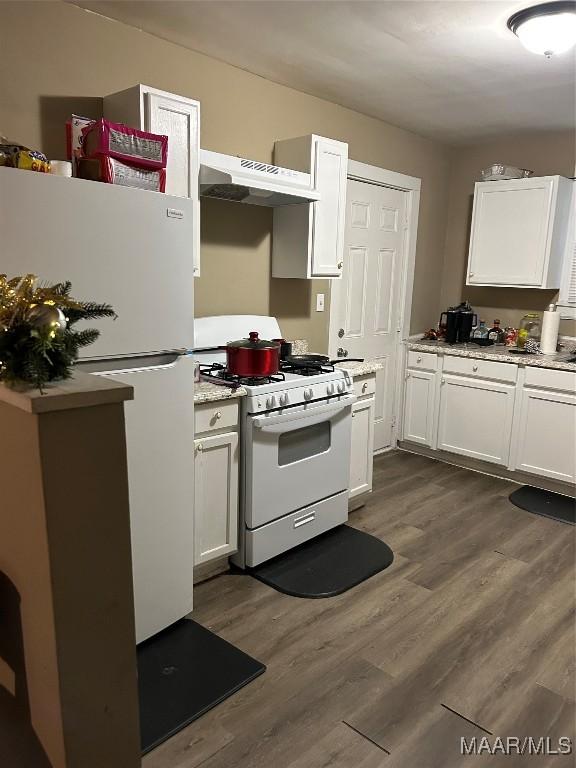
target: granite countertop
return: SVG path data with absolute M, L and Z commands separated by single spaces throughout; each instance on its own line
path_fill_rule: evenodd
M 344 359 L 341 363 L 337 363 L 335 367 L 341 368 L 347 370 L 353 378 L 357 378 L 375 373 L 379 370 L 383 369 L 383 364 L 376 361 L 372 361 L 370 360 L 362 362 L 347 361 Z
M 226 386 L 214 384 L 208 381 L 202 381 L 195 384 L 194 399 L 194 404 L 200 404 L 210 402 L 214 402 L 226 399 L 240 398 L 247 394 L 246 389 L 239 387 L 235 389 Z
M 464 357 L 484 359 L 502 362 L 512 363 L 523 366 L 531 366 L 572 371 L 576 372 L 576 363 L 566 362 L 567 352 L 563 352 L 552 355 L 525 355 L 512 353 L 508 348 L 499 346 L 481 347 L 471 344 L 460 344 L 450 345 L 443 342 L 416 339 L 407 341 L 408 347 L 412 351 L 429 352 Z

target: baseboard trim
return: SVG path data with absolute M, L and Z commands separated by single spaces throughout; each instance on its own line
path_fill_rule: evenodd
M 574 497 L 576 489 L 571 484 L 520 471 L 511 471 L 506 468 L 472 458 L 458 455 L 440 450 L 434 450 L 425 446 L 404 441 L 399 441 L 397 446 L 399 450 L 421 455 L 459 467 L 495 477 L 509 480 L 520 485 L 529 485 L 558 493 L 564 495 Z

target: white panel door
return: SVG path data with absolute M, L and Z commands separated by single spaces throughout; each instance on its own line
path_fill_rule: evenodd
M 238 544 L 238 481 L 239 471 L 238 434 L 234 432 L 201 438 L 195 441 L 195 506 L 194 510 L 195 524 L 195 564 L 204 563 L 236 551 Z
M 515 468 L 563 481 L 574 483 L 576 479 L 576 396 L 549 391 L 524 388 L 522 394 L 522 400 L 520 412 L 520 427 L 518 435 L 518 455 Z
M 104 319 L 85 323 L 101 330 L 101 337 L 83 352 L 91 357 L 110 357 L 193 348 L 193 268 L 190 244 L 198 224 L 194 216 L 193 201 L 137 189 L 0 167 L 0 271 L 13 275 L 32 273 L 49 282 L 72 281 L 72 296 L 80 299 L 111 303 L 118 316 L 117 320 Z
M 199 107 L 198 103 L 165 96 L 152 92 L 146 94 L 146 118 L 147 130 L 169 136 L 166 181 L 166 194 L 191 198 L 194 202 L 195 220 L 200 222 L 200 208 L 198 186 L 199 162 Z M 194 256 L 194 277 L 200 277 L 200 227 L 196 226 L 194 234 L 193 252 Z
M 194 408 L 193 404 L 194 362 L 192 356 L 184 356 L 171 363 L 154 368 L 111 371 L 98 373 L 134 387 L 134 400 L 125 404 L 126 431 L 135 609 L 137 642 L 141 642 L 188 614 L 192 609 L 194 550 Z
M 515 386 L 459 376 L 444 374 L 441 380 L 440 393 L 440 408 L 438 430 L 438 448 L 447 451 L 507 466 L 510 450 L 511 429 L 515 391 Z
M 432 446 L 436 409 L 436 374 L 419 370 L 407 370 L 406 375 L 404 395 L 403 439 L 428 446 Z
M 378 372 L 375 402 L 375 420 L 374 451 L 382 450 L 392 445 L 395 380 L 399 339 L 401 275 L 406 256 L 407 208 L 407 192 L 357 181 L 349 180 L 348 184 L 343 276 L 341 282 L 331 285 L 332 308 L 337 323 L 330 323 L 334 330 L 329 342 L 331 355 L 376 360 L 383 364 L 383 370 Z
M 552 178 L 536 178 L 528 180 L 477 183 L 475 191 L 467 282 L 473 284 L 541 286 L 544 281 L 544 272 L 549 244 L 554 186 Z
M 350 499 L 372 490 L 373 458 L 374 397 L 356 401 L 352 408 L 351 451 L 350 480 Z

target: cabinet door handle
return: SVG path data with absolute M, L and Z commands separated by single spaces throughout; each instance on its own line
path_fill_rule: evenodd
M 220 411 L 216 411 L 218 412 L 215 412 L 215 417 L 217 420 L 221 418 L 222 417 L 222 413 Z
M 474 372 L 478 371 L 478 365 L 473 365 L 473 370 Z
M 366 381 L 362 386 L 362 391 L 363 393 L 366 392 L 368 387 L 368 383 Z
M 411 375 L 408 371 L 406 374 L 406 379 L 410 378 Z
M 203 446 L 200 442 L 200 444 L 198 444 L 197 449 L 199 452 L 203 451 Z
M 475 273 L 471 272 L 469 274 L 470 277 L 472 277 L 475 275 L 473 274 Z
M 337 266 L 340 271 L 343 267 L 343 262 L 341 261 L 339 262 L 338 262 Z
M 422 357 L 418 357 L 417 359 L 417 363 L 421 363 L 422 361 Z
M 441 385 L 444 385 L 446 382 L 446 380 L 444 379 L 441 380 Z

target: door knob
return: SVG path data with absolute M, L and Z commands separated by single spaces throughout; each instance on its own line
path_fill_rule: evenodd
M 200 444 L 198 444 L 197 449 L 199 452 L 203 451 L 203 446 L 200 442 Z
M 338 337 L 341 338 L 345 335 L 345 331 L 344 328 L 340 328 L 338 332 Z
M 340 261 L 337 266 L 340 271 L 343 267 L 343 263 L 344 262 Z
M 341 347 L 337 349 L 337 355 L 340 359 L 340 357 L 345 357 L 348 355 L 348 351 L 345 349 Z

